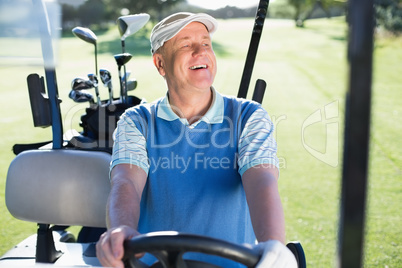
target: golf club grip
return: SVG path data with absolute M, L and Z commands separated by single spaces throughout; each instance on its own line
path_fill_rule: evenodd
M 262 104 L 263 99 L 266 87 L 266 83 L 265 81 L 261 79 L 257 79 L 253 95 L 252 100 L 257 102 L 261 104 Z
M 266 15 L 268 10 L 269 0 L 260 0 L 256 15 L 252 34 L 248 52 L 239 89 L 238 94 L 238 98 L 246 98 L 255 61 L 261 36 Z

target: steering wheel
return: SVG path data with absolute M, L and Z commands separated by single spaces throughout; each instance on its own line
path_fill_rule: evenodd
M 208 268 L 215 268 L 219 266 L 208 263 L 199 261 L 187 260 L 183 260 L 183 254 L 187 252 L 196 252 L 219 256 L 235 261 L 249 267 L 254 267 L 258 262 L 261 256 L 257 251 L 245 246 L 239 245 L 225 241 L 213 238 L 197 235 L 167 231 L 163 232 L 154 232 L 138 236 L 124 242 L 125 254 L 125 263 L 137 268 L 155 267 L 172 268 L 183 268 L 187 267 Z M 159 260 L 150 267 L 134 257 L 134 254 L 147 252 L 155 256 Z

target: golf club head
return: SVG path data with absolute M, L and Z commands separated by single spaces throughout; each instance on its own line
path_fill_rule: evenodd
M 141 13 L 141 14 L 130 15 L 124 16 L 119 17 L 116 22 L 117 22 L 118 28 L 121 36 L 121 40 L 125 40 L 128 36 L 133 34 L 137 32 L 139 30 L 149 21 L 150 17 L 150 15 L 145 13 Z
M 86 42 L 96 45 L 97 39 L 97 37 L 90 29 L 82 27 L 76 27 L 72 29 L 73 34 Z
M 132 57 L 133 56 L 129 53 L 122 53 L 114 55 L 114 57 L 119 68 L 124 65 L 128 62 L 129 62 Z
M 111 73 L 106 69 L 100 69 L 100 72 L 99 70 L 101 80 L 104 85 L 104 86 L 108 86 L 111 81 Z
M 135 89 L 136 89 L 137 85 L 137 80 L 135 79 L 133 80 L 131 80 L 127 81 L 127 91 L 131 91 Z
M 71 90 L 69 94 L 69 98 L 70 98 L 75 102 L 79 103 L 88 102 L 93 102 L 93 98 L 92 94 L 80 91 L 72 90 Z
M 98 83 L 98 79 L 96 75 L 92 73 L 90 73 L 87 75 L 89 79 L 93 84 L 95 88 L 96 87 Z
M 131 74 L 131 71 L 126 71 L 122 78 L 121 77 L 122 81 L 127 81 L 129 78 Z
M 79 77 L 73 79 L 71 85 L 72 90 L 77 91 L 83 90 L 85 89 L 89 89 L 94 87 L 94 85 L 92 81 Z
M 97 104 L 100 105 L 101 105 L 101 101 L 98 88 L 98 80 L 97 76 L 93 73 L 90 73 L 86 76 L 88 76 L 89 80 L 93 83 L 95 90 L 97 100 Z

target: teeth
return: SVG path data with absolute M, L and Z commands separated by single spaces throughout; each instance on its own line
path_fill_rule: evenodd
M 205 65 L 196 65 L 189 68 L 192 70 L 204 68 L 208 67 Z

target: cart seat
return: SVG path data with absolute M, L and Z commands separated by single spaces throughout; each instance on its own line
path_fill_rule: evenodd
M 104 152 L 61 149 L 57 150 L 32 150 L 21 153 L 11 163 L 8 171 L 5 196 L 7 208 L 14 217 L 21 220 L 45 224 L 86 226 L 95 227 L 106 227 L 106 205 L 110 189 L 109 172 L 110 154 Z

